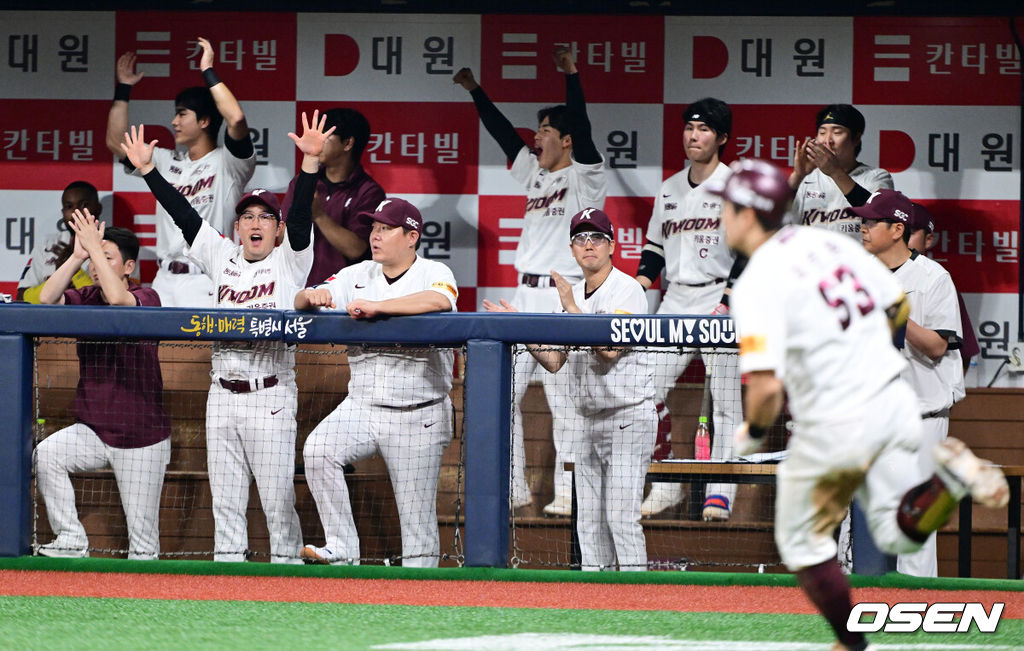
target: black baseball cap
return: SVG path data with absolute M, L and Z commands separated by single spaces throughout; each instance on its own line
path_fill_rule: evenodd
M 816 116 L 816 129 L 824 124 L 835 124 L 846 128 L 858 135 L 863 134 L 865 129 L 865 119 L 862 113 L 850 104 L 831 104 L 821 109 Z

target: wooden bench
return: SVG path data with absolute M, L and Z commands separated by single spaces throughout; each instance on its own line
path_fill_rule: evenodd
M 778 462 L 759 463 L 668 460 L 651 463 L 647 475 L 647 480 L 657 482 L 700 483 L 717 482 L 745 484 L 774 484 Z M 1000 466 L 1009 484 L 1010 494 L 1007 515 L 1006 539 L 1007 549 L 1007 579 L 1022 579 L 1020 558 L 1021 554 L 1021 514 L 1022 482 L 1024 478 L 1024 465 Z M 960 502 L 958 520 L 958 577 L 971 577 L 972 534 L 973 530 L 973 504 L 971 499 L 965 499 Z M 571 562 L 577 568 L 580 564 L 580 550 L 576 527 L 576 498 L 575 481 L 573 481 L 571 524 Z M 565 470 L 574 471 L 574 463 L 565 463 Z

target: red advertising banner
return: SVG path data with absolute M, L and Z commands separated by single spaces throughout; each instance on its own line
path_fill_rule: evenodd
M 112 157 L 105 145 L 106 122 L 110 101 L 92 100 L 58 102 L 51 100 L 0 100 L 0 115 L 5 116 L 0 127 L 0 175 L 5 190 L 39 190 L 62 189 L 73 180 L 87 180 L 101 190 L 112 189 Z
M 1018 222 L 1019 216 L 1019 202 L 991 200 L 931 200 L 921 199 L 920 203 L 928 208 L 933 215 L 936 226 L 936 241 L 929 254 L 949 271 L 958 290 L 963 293 L 987 293 L 1016 292 L 1019 244 Z
M 565 103 L 565 76 L 554 64 L 552 54 L 557 46 L 570 48 L 579 70 L 588 102 L 660 103 L 663 97 L 664 19 L 656 16 L 631 17 L 617 16 L 571 16 L 571 29 L 567 29 L 566 16 L 484 15 L 482 19 L 480 81 L 493 101 L 512 102 Z
M 853 100 L 855 104 L 942 105 L 1018 105 L 1021 61 L 1006 18 L 958 18 L 854 18 Z
M 137 52 L 137 68 L 146 75 L 133 89 L 132 99 L 171 99 L 183 88 L 204 84 L 199 68 L 202 51 L 197 39 L 203 37 L 210 40 L 215 52 L 214 69 L 239 100 L 292 100 L 295 94 L 296 44 L 296 17 L 295 13 L 221 12 L 117 12 L 116 56 L 128 51 Z M 111 61 L 110 71 L 112 77 L 116 67 Z
M 477 190 L 477 170 L 479 146 L 479 121 L 472 103 L 432 103 L 427 107 L 416 103 L 394 102 L 341 103 L 362 112 L 371 123 L 371 137 L 362 157 L 362 163 L 370 175 L 390 194 L 475 194 Z M 296 117 L 296 133 L 301 127 L 301 114 L 304 110 L 311 120 L 314 109 L 327 110 L 338 102 L 297 102 Z M 296 150 L 296 169 L 301 160 Z

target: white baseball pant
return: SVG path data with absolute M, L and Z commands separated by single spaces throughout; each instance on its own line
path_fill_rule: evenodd
M 908 385 L 898 378 L 886 386 L 857 413 L 848 415 L 845 419 L 819 423 L 798 422 L 790 440 L 788 456 L 778 467 L 775 507 L 775 538 L 782 560 L 792 572 L 818 564 L 836 556 L 837 548 L 832 532 L 843 518 L 852 498 L 856 498 L 865 514 L 869 529 L 879 549 L 887 553 L 903 553 L 920 549 L 920 544 L 905 535 L 897 523 L 897 511 L 906 491 L 919 482 L 916 473 L 906 471 L 916 467 L 922 435 L 916 397 Z
M 208 398 L 206 423 L 208 468 L 215 528 L 214 561 L 243 562 L 248 545 L 246 509 L 248 505 L 250 483 L 255 479 L 268 526 L 272 562 L 298 563 L 302 545 L 301 529 L 295 506 L 294 486 L 297 392 L 294 380 L 283 381 L 275 386 L 248 393 L 232 393 L 213 380 Z
M 919 471 L 918 483 L 927 479 L 935 473 L 936 466 L 933 454 L 933 448 L 947 437 L 949 424 L 948 411 L 942 416 L 922 419 L 922 429 L 923 433 L 922 442 L 917 458 L 917 467 Z M 919 551 L 900 554 L 897 558 L 897 571 L 903 574 L 922 577 L 937 577 L 937 560 L 936 533 L 932 532 Z
M 616 562 L 622 571 L 641 571 L 647 569 L 646 543 L 640 520 L 645 478 L 650 463 L 656 436 L 657 416 L 653 401 L 648 401 L 626 408 L 605 410 L 593 415 L 578 417 L 579 430 L 575 434 L 581 439 L 572 446 L 574 459 L 577 494 L 577 531 L 580 544 L 582 570 L 614 569 Z
M 553 374 L 542 369 L 536 359 L 526 351 L 525 346 L 518 346 L 513 367 L 512 426 L 511 493 L 513 504 L 524 503 L 530 492 L 525 473 L 526 464 L 523 419 L 521 404 L 531 379 L 539 372 L 552 419 L 552 436 L 556 455 L 554 470 L 554 495 L 568 498 L 571 494 L 570 473 L 563 471 L 570 422 L 575 412 L 567 375 L 563 370 Z M 553 287 L 531 287 L 519 284 L 511 302 L 519 312 L 548 313 L 559 313 L 563 311 L 557 289 Z M 571 284 L 578 279 L 567 279 Z
M 664 404 L 669 393 L 694 356 L 699 356 L 712 375 L 711 390 L 713 404 L 712 421 L 714 428 L 711 453 L 711 460 L 725 460 L 732 457 L 732 436 L 736 428 L 742 421 L 742 404 L 738 358 L 735 349 L 691 349 L 676 355 L 666 354 L 665 349 L 651 356 L 656 404 Z M 676 284 L 671 284 L 660 305 L 657 314 L 707 315 L 711 313 L 719 303 L 725 284 L 720 283 L 701 287 L 686 287 Z M 706 495 L 724 495 L 733 505 L 737 488 L 736 484 L 709 483 L 706 488 Z
M 439 535 L 436 508 L 437 490 L 443 452 L 453 436 L 453 407 L 447 396 L 441 403 L 419 409 L 395 409 L 369 405 L 348 397 L 309 434 L 303 450 L 306 477 L 325 531 L 326 546 L 345 558 L 358 562 L 360 555 L 359 539 L 343 469 L 344 465 L 378 454 L 384 459 L 394 491 L 401 527 L 403 567 L 437 567 L 440 553 Z
M 37 484 L 46 504 L 47 518 L 57 538 L 58 547 L 84 550 L 88 545 L 87 534 L 78 517 L 73 486 L 68 473 L 98 470 L 110 466 L 114 473 L 126 519 L 129 543 L 129 559 L 142 560 L 156 559 L 159 553 L 159 504 L 166 467 L 170 460 L 170 438 L 142 448 L 118 448 L 106 445 L 88 425 L 77 423 L 56 432 L 39 443 L 33 455 Z

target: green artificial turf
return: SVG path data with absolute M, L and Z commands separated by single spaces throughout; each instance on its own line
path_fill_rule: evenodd
M 0 647 L 15 649 L 186 649 L 198 648 L 271 649 L 473 648 L 478 649 L 540 648 L 575 640 L 573 648 L 688 649 L 742 650 L 827 649 L 833 638 L 823 619 L 816 615 L 785 615 L 453 607 L 436 607 L 223 601 L 186 601 L 44 597 L 0 597 Z M 1004 620 L 995 634 L 875 634 L 871 639 L 885 648 L 926 649 L 1017 648 L 1024 642 L 1024 620 Z M 429 640 L 450 640 L 433 646 L 416 645 Z M 451 641 L 468 638 L 460 645 Z

